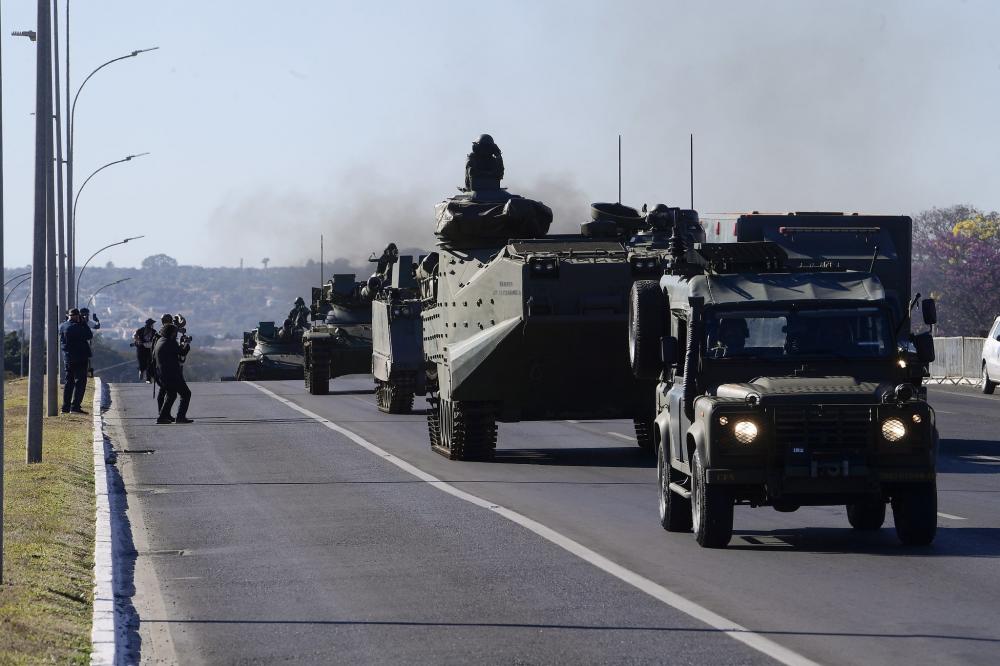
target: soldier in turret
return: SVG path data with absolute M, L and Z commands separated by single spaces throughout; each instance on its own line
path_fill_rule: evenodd
M 287 318 L 292 321 L 295 327 L 303 329 L 309 328 L 309 320 L 311 313 L 310 309 L 306 306 L 303 297 L 297 297 L 294 302 L 294 306 L 290 311 Z
M 499 184 L 504 175 L 504 168 L 501 150 L 489 134 L 483 134 L 472 145 L 472 152 L 468 155 L 465 170 L 465 190 L 470 191 L 477 189 L 499 189 Z

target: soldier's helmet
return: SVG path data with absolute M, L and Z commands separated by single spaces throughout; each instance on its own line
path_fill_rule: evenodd
M 173 324 L 173 316 L 168 313 L 164 313 L 160 318 L 161 324 Z
M 154 324 L 155 324 L 155 320 L 151 318 L 147 318 L 144 323 L 148 326 Z
M 300 297 L 295 298 L 294 305 L 298 306 L 302 306 L 305 304 L 304 300 L 300 295 Z

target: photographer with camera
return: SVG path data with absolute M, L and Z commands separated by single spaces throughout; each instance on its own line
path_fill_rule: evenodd
M 153 376 L 152 350 L 156 335 L 156 332 L 154 328 L 155 320 L 150 318 L 145 321 L 144 326 L 139 328 L 134 332 L 132 345 L 136 348 L 137 359 L 139 368 L 139 379 L 143 380 L 147 383 L 152 383 Z
M 158 381 L 160 385 L 158 400 L 160 408 L 156 424 L 180 423 L 185 424 L 194 422 L 186 416 L 192 394 L 183 377 L 182 347 L 178 342 L 178 327 L 171 322 L 162 327 L 153 348 L 153 355 L 156 364 Z M 178 395 L 180 399 L 176 419 L 170 413 Z

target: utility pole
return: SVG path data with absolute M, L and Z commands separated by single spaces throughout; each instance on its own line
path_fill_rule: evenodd
M 48 141 L 51 133 L 52 120 L 50 75 L 51 69 L 51 45 L 50 0 L 37 0 L 36 104 L 34 225 L 33 230 L 32 293 L 31 337 L 29 360 L 29 383 L 26 446 L 26 463 L 42 462 L 42 414 L 45 332 L 45 287 L 47 200 L 47 172 L 51 172 L 52 151 Z
M 5 433 L 5 379 L 4 354 L 0 352 L 0 584 L 3 584 L 4 540 L 4 533 L 3 529 L 4 519 L 4 465 L 5 453 L 4 449 Z M 3 193 L 3 134 L 2 111 L 2 45 L 0 45 L 0 276 L 4 275 L 3 244 L 3 226 L 4 216 Z M 5 342 L 4 316 L 0 316 L 0 342 Z M 2 17 L 0 17 L 0 24 L 2 24 Z
M 70 75 L 70 0 L 66 0 L 65 25 L 66 38 L 65 43 L 65 118 L 67 142 L 66 171 L 66 204 L 70 206 L 66 234 L 66 255 L 67 273 L 66 278 L 67 298 L 66 309 L 78 306 L 73 297 L 76 292 L 75 287 L 75 229 L 72 218 L 73 214 L 72 204 L 73 196 L 73 135 L 71 105 L 72 101 Z
M 46 125 L 46 248 L 46 312 L 45 316 L 46 332 L 46 412 L 49 417 L 58 416 L 59 412 L 60 360 L 58 335 L 59 315 L 59 294 L 57 246 L 62 241 L 57 241 L 57 222 L 55 188 L 55 166 L 53 112 L 53 79 L 52 40 L 48 45 L 48 56 L 46 74 L 46 82 L 48 118 Z M 47 28 L 50 39 L 53 34 L 50 15 L 50 22 Z M 45 0 L 50 11 L 53 0 Z
M 58 226 L 57 234 L 58 299 L 60 314 L 70 307 L 66 265 L 66 229 L 64 209 L 64 167 L 62 121 L 60 81 L 58 0 L 53 0 L 54 92 L 56 159 L 56 187 Z

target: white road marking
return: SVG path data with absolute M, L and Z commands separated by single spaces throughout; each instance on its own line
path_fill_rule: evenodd
M 608 431 L 606 434 L 622 439 L 626 441 L 634 443 L 635 439 L 634 437 L 615 432 Z
M 566 420 L 567 423 L 576 424 L 580 423 L 579 422 L 578 420 L 570 419 Z
M 791 666 L 819 666 L 816 662 L 736 623 L 603 556 L 572 539 L 524 515 L 458 489 L 368 441 L 359 435 L 253 382 L 245 382 L 265 394 L 347 438 L 356 444 L 443 492 L 502 516 L 542 537 L 572 554 L 675 609 L 784 664 Z
M 996 456 L 982 455 L 965 455 L 964 458 L 972 460 L 991 462 L 996 462 L 1000 463 L 1000 457 Z
M 966 518 L 946 513 L 942 512 L 937 512 L 937 515 L 943 518 L 951 520 L 966 520 Z

